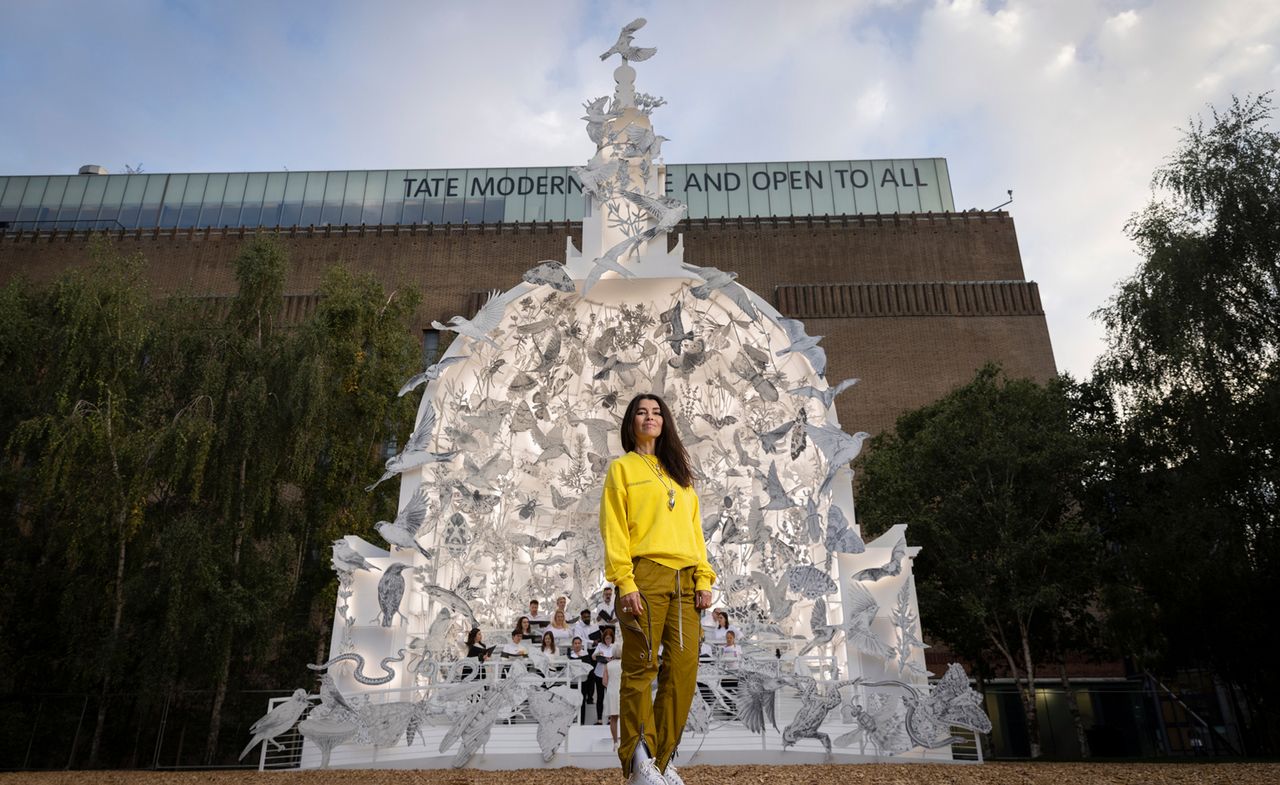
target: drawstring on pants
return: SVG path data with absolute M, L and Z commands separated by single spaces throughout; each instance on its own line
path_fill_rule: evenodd
M 684 613 L 681 604 L 682 595 L 681 578 L 681 570 L 676 570 L 674 574 L 675 578 L 675 595 L 677 602 L 678 611 L 677 615 L 678 623 L 678 635 L 679 637 L 678 648 L 683 651 L 683 637 L 682 622 Z

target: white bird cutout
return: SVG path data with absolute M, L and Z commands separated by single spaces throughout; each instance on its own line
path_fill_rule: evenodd
M 687 204 L 671 197 L 647 195 L 626 190 L 618 190 L 621 196 L 639 207 L 655 221 L 654 225 L 616 244 L 602 256 L 594 260 L 594 265 L 585 282 L 583 290 L 584 295 L 605 272 L 612 271 L 624 277 L 634 277 L 634 273 L 617 262 L 639 245 L 672 230 L 682 219 L 687 209 Z
M 270 711 L 251 726 L 250 731 L 253 735 L 251 740 L 241 753 L 238 759 L 243 760 L 250 750 L 260 742 L 274 744 L 278 750 L 284 751 L 284 746 L 275 741 L 276 737 L 285 733 L 293 727 L 309 704 L 306 690 L 296 689 L 290 698 Z
M 600 201 L 605 201 L 608 197 L 607 183 L 618 175 L 621 170 L 622 161 L 616 158 L 610 159 L 605 159 L 602 152 L 598 152 L 585 167 L 574 167 L 570 170 L 577 178 L 584 192 Z
M 396 517 L 394 522 L 380 521 L 375 524 L 375 528 L 385 541 L 397 549 L 416 550 L 428 559 L 432 558 L 432 553 L 420 545 L 416 540 L 418 531 L 425 520 L 428 506 L 427 485 L 421 485 Z
M 412 377 L 402 386 L 398 393 L 398 397 L 402 397 L 423 384 L 438 379 L 445 369 L 454 364 L 469 358 L 466 354 L 443 359 L 427 368 L 423 372 Z
M 767 475 L 757 472 L 757 478 L 761 481 L 770 501 L 760 509 L 766 510 L 782 510 L 800 506 L 791 499 L 789 494 L 781 484 L 775 460 L 770 465 Z
M 474 317 L 469 320 L 459 315 L 450 318 L 448 326 L 434 320 L 431 325 L 438 330 L 449 330 L 477 341 L 485 342 L 497 349 L 501 347 L 489 335 L 500 325 L 505 308 L 521 294 L 521 288 L 517 287 L 499 295 L 495 290 Z
M 404 450 L 386 461 L 384 474 L 371 485 L 364 488 L 369 493 L 383 482 L 399 474 L 430 463 L 449 461 L 456 457 L 458 451 L 431 452 L 427 448 L 436 426 L 437 418 L 433 404 L 428 401 L 417 426 L 405 446 Z
M 408 620 L 400 611 L 400 607 L 405 591 L 405 580 L 402 574 L 405 569 L 413 569 L 410 565 L 403 563 L 393 563 L 387 567 L 377 586 L 377 595 L 380 609 L 379 614 L 373 621 L 380 622 L 382 627 L 390 627 L 395 617 L 398 613 L 407 624 Z
M 788 346 L 776 352 L 777 357 L 790 353 L 798 353 L 805 357 L 813 367 L 817 374 L 824 375 L 826 366 L 826 352 L 817 345 L 823 336 L 810 336 L 805 333 L 804 326 L 799 320 L 783 318 L 777 322 L 785 331 L 790 342 Z
M 788 391 L 792 395 L 809 397 L 821 401 L 824 411 L 831 407 L 836 397 L 844 391 L 858 383 L 859 379 L 852 378 L 844 380 L 835 386 L 822 389 L 808 385 Z
M 580 119 L 587 120 L 587 133 L 592 142 L 599 146 L 603 143 L 605 136 L 604 128 L 607 123 L 621 116 L 621 110 L 605 110 L 605 106 L 609 101 L 608 95 L 593 100 L 583 105 L 587 113 Z
M 649 59 L 657 52 L 656 48 L 644 48 L 632 46 L 634 34 L 646 24 L 647 20 L 643 18 L 637 18 L 622 28 L 618 38 L 614 45 L 600 56 L 601 61 L 606 60 L 613 54 L 620 54 L 624 61 L 639 62 Z
M 860 432 L 850 435 L 837 428 L 805 424 L 804 429 L 828 462 L 827 475 L 819 491 L 820 495 L 827 492 L 839 469 L 853 460 L 860 454 L 863 444 L 870 434 L 865 432 Z
M 709 299 L 713 291 L 720 291 L 732 301 L 751 319 L 757 319 L 758 315 L 749 293 L 740 285 L 736 283 L 737 273 L 722 271 L 714 267 L 701 267 L 684 262 L 683 268 L 694 273 L 703 279 L 704 283 L 690 287 L 690 293 L 696 298 L 703 300 Z
M 335 571 L 342 573 L 352 573 L 358 570 L 381 571 L 356 550 L 344 538 L 333 541 L 332 552 L 332 566 Z

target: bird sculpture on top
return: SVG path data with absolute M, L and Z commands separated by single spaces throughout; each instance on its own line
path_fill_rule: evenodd
M 624 62 L 640 62 L 651 58 L 658 50 L 653 47 L 636 47 L 632 45 L 634 34 L 646 24 L 647 20 L 643 18 L 638 18 L 623 27 L 615 44 L 608 50 L 599 56 L 602 61 L 607 60 L 612 54 L 620 54 Z

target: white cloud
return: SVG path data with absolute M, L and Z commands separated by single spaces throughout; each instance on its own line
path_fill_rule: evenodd
M 1083 375 L 1100 348 L 1100 330 L 1088 317 L 1137 263 L 1121 227 L 1148 200 L 1150 174 L 1172 150 L 1189 117 L 1236 94 L 1270 89 L 1280 73 L 1280 4 L 1264 0 L 1162 2 L 1126 8 L 1108 0 L 1062 3 L 905 0 L 901 2 L 589 2 L 428 4 L 410 1 L 287 7 L 241 0 L 212 6 L 177 6 L 157 0 L 124 0 L 119 3 L 27 3 L 6 10 L 6 47 L 0 51 L 0 173 L 65 172 L 92 161 L 114 168 L 141 161 L 152 171 L 549 165 L 583 162 L 591 151 L 578 119 L 582 100 L 612 90 L 611 68 L 597 60 L 622 24 L 639 14 L 650 19 L 637 41 L 660 48 L 659 56 L 638 66 L 641 88 L 669 99 L 655 117 L 671 162 L 835 159 L 940 155 L 948 158 L 957 207 L 991 207 L 1010 189 L 1026 275 L 1040 283 L 1059 367 Z
M 1107 31 L 1119 36 L 1125 36 L 1139 21 L 1139 15 L 1135 10 L 1129 9 L 1114 15 L 1106 19 L 1104 25 Z

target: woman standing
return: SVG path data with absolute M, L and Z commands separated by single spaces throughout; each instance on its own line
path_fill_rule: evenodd
M 667 405 L 657 395 L 641 394 L 630 401 L 621 423 L 621 442 L 627 453 L 609 465 L 601 501 L 600 527 L 605 549 L 605 578 L 618 587 L 617 611 L 623 635 L 620 691 L 620 759 L 624 774 L 633 785 L 685 785 L 670 761 L 678 746 L 696 686 L 700 623 L 698 612 L 710 606 L 715 573 L 709 565 L 688 458 Z M 651 700 L 651 684 L 658 677 L 656 698 Z
M 612 627 L 606 626 L 601 628 L 600 641 L 593 651 L 593 660 L 595 664 L 592 674 L 596 691 L 595 700 L 597 719 L 595 725 L 601 725 L 603 721 L 607 688 L 605 683 L 608 664 L 615 655 L 615 633 Z M 621 682 L 615 682 L 614 690 L 618 690 Z
M 621 682 L 621 655 L 622 645 L 618 643 L 613 645 L 613 655 L 606 665 L 604 680 L 605 688 L 604 709 L 613 743 L 613 749 L 617 751 L 619 744 L 619 729 L 620 701 L 619 697 Z
M 475 669 L 468 665 L 463 667 L 462 675 L 464 679 L 481 676 L 484 661 L 488 660 L 493 650 L 485 646 L 481 629 L 477 627 L 469 631 L 466 641 L 468 649 L 466 658 L 475 658 L 479 664 Z

